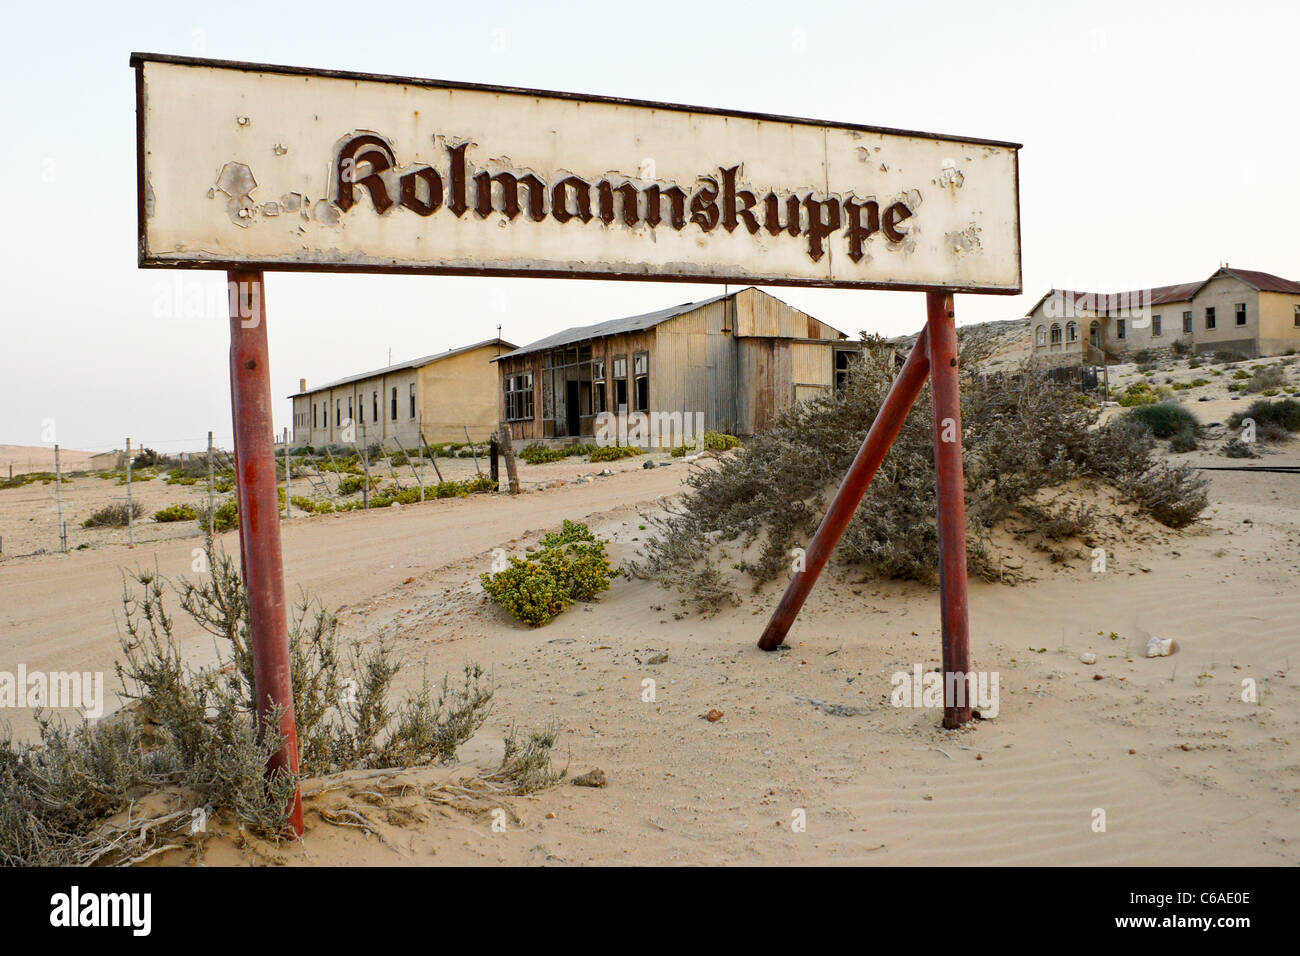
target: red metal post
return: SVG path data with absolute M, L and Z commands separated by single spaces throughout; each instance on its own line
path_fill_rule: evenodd
M 808 547 L 802 571 L 796 572 L 760 638 L 759 647 L 770 652 L 780 646 L 862 499 L 868 487 L 924 385 L 929 369 L 927 331 L 923 330 L 883 403 L 861 447 Z
M 927 294 L 927 323 L 932 394 L 940 566 L 942 650 L 945 696 L 943 726 L 950 729 L 960 727 L 971 719 L 969 637 L 966 538 L 959 375 L 953 301 L 951 294 L 931 292 Z
M 277 770 L 298 772 L 298 753 L 291 681 L 280 530 L 263 277 L 261 272 L 228 271 L 231 339 L 230 364 L 242 573 L 248 593 L 258 717 L 262 733 L 275 708 L 281 711 L 278 731 L 283 744 L 268 762 L 268 774 Z M 303 833 L 301 795 L 296 791 L 291 804 L 289 824 L 297 836 Z

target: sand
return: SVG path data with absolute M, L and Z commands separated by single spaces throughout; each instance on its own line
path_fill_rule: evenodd
M 545 487 L 593 469 L 577 460 L 544 467 L 521 497 L 479 496 L 367 513 L 295 518 L 283 526 L 287 579 L 339 610 L 345 635 L 388 639 L 410 665 L 398 680 L 403 688 L 476 660 L 490 670 L 497 690 L 493 715 L 454 767 L 419 771 L 411 781 L 421 786 L 495 766 L 509 726 L 561 725 L 560 758 L 575 776 L 600 767 L 609 785 L 599 789 L 563 784 L 530 798 L 503 798 L 504 832 L 494 832 L 491 815 L 449 810 L 421 795 L 420 786 L 378 797 L 371 781 L 308 798 L 306 841 L 279 847 L 251 844 L 218 827 L 201 855 L 204 862 L 322 865 L 489 863 L 526 864 L 1297 864 L 1300 860 L 1299 769 L 1296 758 L 1300 649 L 1300 509 L 1295 475 L 1212 472 L 1206 521 L 1182 533 L 1132 521 L 1108 541 L 1108 570 L 1097 574 L 1082 550 L 1056 563 L 1035 552 L 1025 558 L 1023 585 L 970 584 L 974 666 L 1000 674 L 999 715 L 960 731 L 942 731 L 937 710 L 891 707 L 892 674 L 939 664 L 937 591 L 919 584 L 862 580 L 837 567 L 820 582 L 782 652 L 766 654 L 753 645 L 780 592 L 778 583 L 709 618 L 685 608 L 677 592 L 622 578 L 596 603 L 571 609 L 541 630 L 519 626 L 487 600 L 476 580 L 497 547 L 518 551 L 566 517 L 582 519 L 611 541 L 615 561 L 638 555 L 648 521 L 696 463 L 644 470 L 635 458 L 604 479 Z M 10 559 L 0 565 L 0 669 L 109 669 L 116 654 L 114 622 L 123 566 L 154 564 L 169 575 L 188 571 L 196 538 L 186 536 L 135 548 L 104 539 L 84 551 Z M 374 835 L 326 822 L 321 813 L 357 806 L 376 822 Z M 1142 656 L 1148 635 L 1174 638 L 1179 649 L 1168 658 Z M 1271 450 L 1268 464 L 1300 464 L 1300 441 Z M 186 649 L 202 660 L 209 643 L 186 631 Z M 193 863 L 189 852 L 171 851 L 150 863 Z M 1247 677 L 1259 687 L 1258 703 L 1241 701 Z M 24 491 L 0 491 L 0 517 L 11 522 L 6 496 Z M 654 681 L 654 702 L 643 701 L 646 679 Z M 1207 450 L 1206 460 L 1236 464 Z

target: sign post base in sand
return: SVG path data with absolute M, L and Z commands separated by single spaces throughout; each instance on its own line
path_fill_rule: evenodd
M 959 705 L 954 692 L 965 689 L 970 666 L 965 521 L 960 402 L 953 302 L 951 294 L 927 292 L 927 324 L 886 397 L 858 453 L 843 480 L 806 552 L 804 570 L 796 573 L 758 641 L 760 648 L 771 651 L 780 646 L 850 521 L 929 375 L 932 388 L 940 565 L 942 648 L 945 696 L 943 727 L 953 729 L 971 720 L 970 696 L 962 692 Z
M 259 733 L 277 732 L 282 744 L 268 762 L 268 773 L 298 771 L 298 757 L 287 628 L 274 439 L 263 282 L 262 272 L 229 271 L 228 276 L 231 339 L 230 368 L 241 564 L 248 601 Z M 290 807 L 288 825 L 297 837 L 303 835 L 303 822 L 300 791 L 295 791 Z M 278 727 L 270 726 L 278 711 Z

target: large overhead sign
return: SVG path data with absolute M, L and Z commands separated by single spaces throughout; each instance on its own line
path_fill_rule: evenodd
M 137 54 L 140 265 L 151 267 L 522 275 L 1018 293 L 1021 288 L 1017 144 L 673 105 L 435 81 Z

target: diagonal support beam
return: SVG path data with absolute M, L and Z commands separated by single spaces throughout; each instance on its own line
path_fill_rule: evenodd
M 804 569 L 796 573 L 762 634 L 758 646 L 770 652 L 780 646 L 839 541 L 925 383 L 930 367 L 927 329 L 923 330 L 883 403 L 860 449 L 841 484 L 807 550 Z

